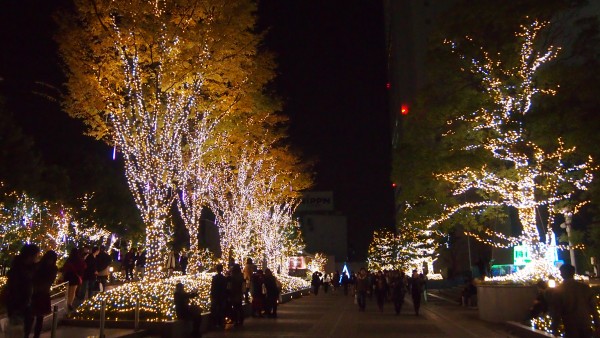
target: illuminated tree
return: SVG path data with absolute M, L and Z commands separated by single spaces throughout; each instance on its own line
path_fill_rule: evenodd
M 197 157 L 206 140 L 212 137 L 216 126 L 225 115 L 253 112 L 257 105 L 254 96 L 272 76 L 270 71 L 262 71 L 270 61 L 257 56 L 256 47 L 260 39 L 253 33 L 255 4 L 251 1 L 197 0 L 152 1 L 140 0 L 110 1 L 91 1 L 75 0 L 76 13 L 73 17 L 63 17 L 60 22 L 62 31 L 58 38 L 62 55 L 69 70 L 67 86 L 69 93 L 65 107 L 71 116 L 82 119 L 89 127 L 88 134 L 111 144 L 123 154 L 129 187 L 146 226 L 147 276 L 153 276 L 161 262 L 160 254 L 165 245 L 166 219 L 179 185 L 190 183 L 185 170 L 195 170 Z
M 376 230 L 373 234 L 373 239 L 369 246 L 368 251 L 367 265 L 369 270 L 374 271 L 380 271 L 386 269 L 394 269 L 398 268 L 398 249 L 399 243 L 395 233 L 388 230 Z
M 512 238 L 498 234 L 504 239 L 525 244 L 530 248 L 536 271 L 546 273 L 556 273 L 548 271 L 551 267 L 544 263 L 547 250 L 551 246 L 552 230 L 546 226 L 541 235 L 537 228 L 538 208 L 549 206 L 570 199 L 574 192 L 585 189 L 592 179 L 592 159 L 580 161 L 574 152 L 576 148 L 565 148 L 560 140 L 554 150 L 547 151 L 528 140 L 523 118 L 531 109 L 535 94 L 554 94 L 553 90 L 540 89 L 535 84 L 534 78 L 539 68 L 554 58 L 558 49 L 551 47 L 543 53 L 535 52 L 534 43 L 537 35 L 544 25 L 535 22 L 524 28 L 518 36 L 523 40 L 517 66 L 513 68 L 504 67 L 484 52 L 484 62 L 472 60 L 469 71 L 478 77 L 489 104 L 472 113 L 463 115 L 447 122 L 448 127 L 444 136 L 456 152 L 478 152 L 487 156 L 485 161 L 478 167 L 465 167 L 439 174 L 438 178 L 449 183 L 452 195 L 465 201 L 446 206 L 443 215 L 427 223 L 430 228 L 467 209 L 477 214 L 491 207 L 509 206 L 516 209 L 523 229 L 520 236 Z M 453 50 L 457 50 L 458 46 L 452 43 Z

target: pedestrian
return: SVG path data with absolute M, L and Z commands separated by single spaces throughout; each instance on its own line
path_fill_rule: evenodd
M 63 266 L 62 271 L 64 281 L 68 283 L 67 298 L 67 306 L 69 311 L 72 311 L 77 290 L 82 283 L 83 275 L 86 265 L 82 255 L 85 252 L 76 248 L 72 248 Z
M 355 286 L 355 295 L 357 303 L 359 307 L 359 311 L 364 312 L 366 309 L 366 295 L 368 288 L 368 276 L 367 272 L 365 268 L 361 268 L 361 269 L 356 279 Z
M 254 265 L 252 260 L 251 258 L 247 258 L 246 263 L 243 270 L 243 275 L 245 282 L 245 291 L 244 296 L 246 304 L 247 303 L 249 303 L 249 292 L 250 294 L 252 276 L 257 269 L 256 270 L 256 265 Z
M 143 279 L 145 274 L 146 256 L 146 250 L 142 250 L 139 256 L 138 257 L 137 256 L 135 270 L 136 268 L 136 275 L 137 275 L 139 279 Z
M 184 285 L 181 283 L 177 283 L 174 295 L 174 300 L 177 319 L 181 320 L 192 321 L 193 327 L 190 337 L 201 337 L 200 327 L 202 318 L 201 314 L 201 310 L 199 306 L 189 304 L 190 299 L 198 296 L 198 292 L 193 292 L 187 293 L 184 289 Z
M 344 295 L 348 296 L 349 278 L 349 277 L 347 272 L 343 272 L 343 274 L 341 280 L 343 291 Z
M 185 252 L 184 250 L 181 255 L 179 264 L 180 266 L 181 271 L 183 275 L 186 275 L 186 272 L 188 264 L 188 256 L 189 252 Z
M 97 278 L 100 287 L 100 291 L 105 291 L 108 283 L 110 271 L 110 266 L 112 259 L 110 255 L 106 252 L 106 248 L 103 246 L 101 246 L 98 254 L 96 257 L 96 270 L 98 271 Z
M 575 268 L 570 264 L 563 264 L 560 268 L 560 273 L 564 280 L 556 289 L 551 292 L 549 300 L 550 309 L 550 313 L 552 317 L 552 331 L 554 335 L 558 335 L 558 328 L 561 323 L 564 325 L 564 338 L 579 338 L 600 337 L 600 320 L 594 293 L 589 286 L 580 282 L 574 280 Z
M 383 273 L 384 272 L 379 271 L 379 273 L 375 276 L 374 291 L 375 291 L 378 308 L 381 312 L 383 312 L 383 308 L 385 300 L 386 300 L 387 292 L 387 281 Z
M 265 297 L 265 313 L 268 317 L 275 318 L 277 317 L 277 303 L 279 298 L 281 286 L 279 282 L 273 274 L 271 270 L 267 268 L 265 271 L 264 282 L 266 294 Z
M 229 300 L 231 304 L 232 308 L 232 317 L 234 326 L 242 326 L 244 321 L 244 313 L 242 304 L 245 290 L 245 281 L 239 264 L 234 264 L 231 270 L 231 274 L 228 281 L 228 291 Z
M 548 311 L 548 303 L 546 295 L 546 291 L 548 288 L 548 284 L 544 281 L 541 280 L 536 283 L 537 291 L 537 295 L 533 302 L 533 303 L 529 310 L 529 319 L 534 319 L 538 317 L 543 314 L 546 314 Z
M 10 269 L 7 274 L 7 281 L 3 293 L 3 298 L 7 312 L 9 324 L 9 331 L 15 336 L 23 336 L 23 332 L 27 338 L 31 331 L 32 321 L 33 321 L 31 303 L 32 305 L 32 297 L 34 289 L 33 280 L 35 269 L 35 264 L 40 251 L 39 247 L 33 244 L 25 244 L 20 250 L 19 254 L 12 261 Z
M 424 282 L 419 276 L 416 270 L 413 270 L 411 281 L 411 293 L 415 314 L 417 316 L 419 316 L 420 305 L 421 303 L 421 299 L 423 292 L 423 286 Z
M 212 277 L 211 284 L 210 292 L 211 306 L 211 313 L 213 324 L 215 328 L 224 328 L 225 324 L 225 320 L 227 296 L 227 286 L 228 282 L 226 277 L 222 274 L 223 270 L 223 264 L 216 264 L 216 274 Z
M 167 255 L 167 259 L 165 263 L 165 270 L 167 273 L 167 277 L 171 277 L 173 274 L 177 267 L 177 254 L 172 248 Z
M 477 294 L 477 289 L 474 283 L 474 279 L 469 277 L 466 281 L 465 286 L 462 291 L 461 296 L 461 305 L 466 307 L 470 306 L 473 302 L 473 296 L 474 298 Z
M 34 274 L 33 283 L 32 308 L 32 313 L 35 321 L 34 328 L 34 338 L 39 338 L 42 330 L 44 317 L 52 312 L 51 307 L 51 303 L 50 290 L 56 279 L 58 270 L 56 265 L 57 255 L 55 251 L 49 250 L 44 255 L 40 261 Z M 26 338 L 30 335 L 26 330 Z
M 126 281 L 133 280 L 134 276 L 133 277 L 133 272 L 135 265 L 136 253 L 136 249 L 132 246 L 126 254 L 125 253 L 124 261 L 125 275 L 125 279 Z
M 392 275 L 391 284 L 391 297 L 393 302 L 396 315 L 400 315 L 401 311 L 403 305 L 406 292 L 406 281 L 404 272 L 400 272 L 396 270 Z
M 311 282 L 312 287 L 313 289 L 313 293 L 314 295 L 318 295 L 319 290 L 321 283 L 321 276 L 322 276 L 321 272 L 317 271 L 314 271 L 312 275 Z
M 326 272 L 323 278 L 323 288 L 325 293 L 328 293 L 328 289 L 331 283 L 331 274 Z
M 336 292 L 339 287 L 340 283 L 340 275 L 338 270 L 337 269 L 333 275 L 332 280 L 333 291 Z
M 265 292 L 263 292 L 264 282 L 264 276 L 262 270 L 257 270 L 257 272 L 252 275 L 252 283 L 251 281 L 252 288 L 251 293 L 252 291 L 252 316 L 261 318 L 263 315 L 262 313 L 264 305 L 265 296 Z
M 84 260 L 86 265 L 83 275 L 82 279 L 82 283 L 77 293 L 78 305 L 82 303 L 85 299 L 90 298 L 94 295 L 97 289 L 96 284 L 98 271 L 97 270 L 96 257 L 100 251 L 98 247 L 93 247 L 91 252 L 87 252 Z

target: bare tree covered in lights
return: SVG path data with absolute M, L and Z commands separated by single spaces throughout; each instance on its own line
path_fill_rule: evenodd
M 478 152 L 488 157 L 480 166 L 466 167 L 441 173 L 437 177 L 450 184 L 451 194 L 467 202 L 447 205 L 442 216 L 427 224 L 432 227 L 460 212 L 467 210 L 478 213 L 491 207 L 508 206 L 516 209 L 523 229 L 521 235 L 515 238 L 502 237 L 506 240 L 523 243 L 531 249 L 532 259 L 539 264 L 538 268 L 545 270 L 543 263 L 552 238 L 551 229 L 545 226 L 541 235 L 538 229 L 539 208 L 553 205 L 571 198 L 574 192 L 585 189 L 592 179 L 592 159 L 578 160 L 574 148 L 565 148 L 560 140 L 555 148 L 549 151 L 541 148 L 527 139 L 527 132 L 523 123 L 524 116 L 530 111 L 535 95 L 554 94 L 554 90 L 545 90 L 537 87 L 534 80 L 539 68 L 554 58 L 559 48 L 550 47 L 543 53 L 536 52 L 534 46 L 536 36 L 545 25 L 535 22 L 523 28 L 523 32 L 518 35 L 522 42 L 518 63 L 514 68 L 505 67 L 485 53 L 483 61 L 471 60 L 469 69 L 481 82 L 482 93 L 486 96 L 489 104 L 472 113 L 466 114 L 447 122 L 447 130 L 444 136 L 455 152 Z M 457 45 L 452 44 L 453 49 L 457 51 Z
M 251 1 L 197 0 L 150 1 L 142 0 L 111 1 L 107 0 L 89 1 L 75 0 L 75 16 L 60 18 L 61 32 L 58 38 L 62 55 L 68 68 L 67 86 L 69 93 L 65 107 L 71 116 L 81 119 L 89 126 L 88 133 L 92 136 L 106 141 L 123 154 L 129 186 L 146 225 L 147 275 L 153 275 L 161 264 L 160 252 L 164 248 L 166 219 L 178 187 L 187 170 L 196 170 L 196 156 L 206 140 L 215 137 L 215 127 L 225 115 L 252 112 L 257 104 L 253 97 L 272 76 L 269 59 L 258 57 L 256 47 L 261 38 L 253 33 L 255 4 Z

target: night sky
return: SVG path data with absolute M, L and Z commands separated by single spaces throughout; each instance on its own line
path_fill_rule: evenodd
M 369 0 L 266 0 L 259 3 L 259 27 L 270 27 L 265 43 L 268 48 L 276 53 L 279 66 L 276 88 L 285 101 L 284 113 L 290 117 L 290 144 L 308 160 L 315 162 L 315 190 L 333 190 L 336 209 L 349 217 L 349 245 L 354 248 L 359 256 L 364 256 L 373 228 L 393 225 L 393 199 L 390 178 L 390 130 L 385 88 L 386 74 L 383 15 L 381 2 Z M 44 83 L 59 87 L 64 80 L 52 36 L 55 30 L 50 14 L 67 1 L 20 0 L 5 0 L 0 3 L 0 79 L 0 94 L 24 131 L 34 138 L 36 146 L 47 163 L 72 166 L 82 154 L 109 159 L 111 149 L 92 139 L 82 136 L 83 126 L 60 110 L 59 104 L 37 93 L 53 93 Z

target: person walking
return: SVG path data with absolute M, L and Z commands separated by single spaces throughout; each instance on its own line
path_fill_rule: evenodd
M 223 270 L 223 264 L 216 264 L 216 274 L 212 277 L 211 284 L 210 292 L 211 306 L 211 314 L 214 327 L 223 329 L 225 326 L 225 314 L 227 298 L 227 286 L 228 282 L 226 277 L 222 274 Z
M 343 272 L 343 274 L 341 280 L 343 291 L 344 295 L 348 296 L 349 278 L 349 277 L 347 272 Z
M 365 268 L 361 268 L 360 272 L 356 278 L 355 285 L 355 290 L 357 301 L 359 307 L 359 311 L 364 312 L 366 309 L 366 296 L 368 288 L 368 283 L 367 272 Z
M 180 257 L 179 264 L 181 271 L 183 275 L 186 275 L 187 272 L 188 260 L 189 262 L 188 258 L 189 252 L 187 252 L 183 251 Z
M 264 282 L 266 292 L 265 299 L 265 312 L 268 317 L 275 318 L 277 317 L 277 304 L 279 297 L 281 288 L 280 284 L 270 269 L 267 268 L 265 271 Z
M 82 283 L 83 274 L 85 270 L 86 266 L 85 262 L 83 258 L 84 251 L 80 250 L 76 248 L 72 248 L 66 261 L 62 268 L 63 278 L 68 284 L 67 297 L 67 302 L 68 310 L 72 312 L 77 289 Z
M 416 270 L 413 270 L 411 281 L 410 290 L 411 288 L 411 293 L 415 314 L 417 316 L 419 316 L 420 305 L 423 292 L 423 286 L 424 282 L 418 275 Z
M 231 275 L 228 280 L 229 300 L 232 306 L 232 317 L 234 326 L 242 326 L 244 321 L 244 313 L 242 304 L 245 290 L 245 281 L 239 264 L 233 264 L 231 271 Z
M 384 272 L 379 271 L 379 273 L 375 276 L 374 277 L 374 291 L 376 295 L 376 297 L 378 308 L 382 313 L 383 311 L 384 303 L 386 299 L 387 293 L 387 288 L 388 290 L 386 278 L 383 273 Z
M 35 244 L 26 244 L 21 248 L 19 253 L 12 261 L 10 269 L 7 274 L 7 281 L 3 293 L 9 324 L 9 331 L 16 336 L 25 334 L 25 338 L 30 334 L 33 319 L 32 314 L 32 297 L 34 288 L 33 281 L 35 270 L 35 263 L 38 257 L 40 250 Z
M 340 275 L 338 270 L 337 269 L 333 275 L 332 280 L 332 284 L 334 293 L 337 292 L 338 287 L 339 289 L 340 281 Z
M 175 250 L 171 249 L 168 254 L 167 259 L 165 263 L 165 270 L 167 273 L 167 277 L 171 277 L 176 269 L 177 267 L 177 258 L 178 260 L 177 254 Z
M 109 278 L 110 270 L 110 266 L 112 259 L 110 255 L 106 252 L 106 248 L 103 246 L 101 246 L 98 254 L 96 257 L 96 270 L 98 271 L 97 278 L 100 287 L 100 291 L 104 292 L 106 290 Z
M 589 286 L 580 282 L 574 280 L 575 268 L 570 264 L 563 264 L 560 268 L 560 273 L 564 280 L 557 288 L 550 293 L 549 302 L 549 307 L 552 320 L 552 330 L 553 334 L 558 336 L 558 328 L 561 323 L 564 325 L 564 338 L 579 338 L 600 337 L 600 319 L 594 294 Z
M 181 283 L 177 283 L 174 295 L 174 299 L 176 315 L 179 320 L 185 320 L 192 321 L 193 325 L 193 328 L 191 333 L 191 337 L 201 337 L 200 327 L 202 319 L 200 306 L 194 305 L 190 305 L 189 302 L 191 298 L 198 297 L 198 292 L 193 292 L 187 293 L 184 289 L 184 285 Z
M 51 303 L 50 290 L 56 279 L 58 271 L 56 264 L 57 259 L 57 255 L 55 251 L 50 250 L 45 253 L 38 265 L 34 274 L 33 283 L 32 306 L 32 313 L 35 321 L 33 338 L 39 338 L 42 330 L 44 317 L 52 312 L 51 307 Z M 27 338 L 30 332 L 26 332 Z
M 406 282 L 404 272 L 400 272 L 396 270 L 392 275 L 391 284 L 391 297 L 393 302 L 396 315 L 400 315 L 401 311 L 403 305 L 406 292 Z
M 328 289 L 331 283 L 331 274 L 326 272 L 323 278 L 323 285 L 324 293 L 328 293 Z

